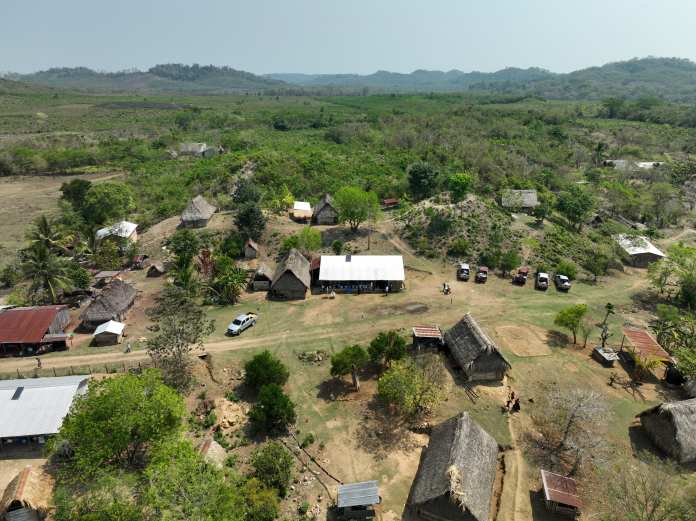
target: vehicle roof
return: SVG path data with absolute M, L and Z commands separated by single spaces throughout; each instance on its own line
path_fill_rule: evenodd
M 486 273 L 489 269 L 488 267 L 484 266 L 479 266 L 478 270 L 481 271 L 485 271 Z
M 541 272 L 537 273 L 537 276 L 540 277 L 544 277 L 548 278 L 548 274 L 544 272 Z
M 559 278 L 564 279 L 568 279 L 568 277 L 566 275 L 560 274 L 555 275 Z
M 467 263 L 459 263 L 459 268 L 462 269 L 469 269 L 469 264 Z

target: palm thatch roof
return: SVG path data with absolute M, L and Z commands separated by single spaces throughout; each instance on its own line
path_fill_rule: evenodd
M 92 323 L 102 323 L 114 319 L 126 312 L 134 302 L 137 293 L 135 288 L 131 285 L 121 280 L 117 279 L 107 286 L 89 305 L 80 317 L 83 322 Z
M 217 208 L 210 204 L 205 198 L 199 195 L 192 200 L 182 214 L 180 219 L 184 222 L 195 222 L 203 220 L 208 221 L 215 212 Z
M 445 342 L 458 365 L 468 374 L 476 372 L 487 373 L 507 371 L 511 366 L 495 344 L 483 331 L 473 317 L 468 312 L 458 323 L 445 333 Z
M 0 502 L 0 515 L 5 514 L 9 508 L 27 508 L 38 512 L 44 514 L 49 510 L 50 502 L 53 492 L 54 482 L 53 478 L 40 467 L 27 466 L 15 476 L 7 486 Z
M 327 193 L 322 197 L 316 205 L 313 210 L 313 215 L 315 216 L 323 210 L 325 206 L 329 206 L 333 208 L 333 199 L 331 195 Z
M 297 249 L 292 248 L 285 260 L 278 265 L 274 276 L 271 285 L 274 286 L 282 276 L 288 272 L 292 273 L 306 288 L 309 288 L 311 283 L 310 268 L 310 263 Z
M 206 438 L 199 447 L 199 452 L 205 461 L 219 468 L 223 468 L 224 465 L 227 458 L 227 451 L 217 442 L 211 438 Z
M 271 269 L 268 265 L 264 263 L 260 263 L 257 268 L 254 275 L 254 280 L 262 280 L 266 279 L 269 281 L 273 280 L 274 274 Z
M 497 469 L 498 444 L 484 429 L 471 419 L 468 413 L 464 412 L 447 420 L 433 428 L 428 446 L 422 455 L 419 467 L 408 500 L 410 506 L 421 505 L 442 498 L 450 501 L 462 512 L 479 521 L 488 521 L 492 491 Z
M 674 402 L 666 402 L 645 411 L 638 416 L 643 427 L 658 447 L 681 463 L 696 461 L 696 398 Z

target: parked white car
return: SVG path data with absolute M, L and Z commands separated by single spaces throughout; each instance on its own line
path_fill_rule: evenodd
M 255 325 L 257 319 L 257 315 L 253 313 L 248 313 L 237 316 L 228 326 L 227 331 L 227 335 L 234 336 L 240 335 L 243 331 Z

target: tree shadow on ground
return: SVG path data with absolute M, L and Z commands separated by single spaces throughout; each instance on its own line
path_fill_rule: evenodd
M 368 237 L 368 230 L 364 228 L 360 228 L 354 232 L 347 226 L 337 226 L 321 230 L 322 244 L 329 246 L 335 241 L 338 240 L 344 243 Z
M 333 401 L 344 398 L 351 393 L 356 392 L 352 384 L 352 383 L 343 378 L 334 378 L 332 377 L 321 382 L 316 386 L 317 390 L 317 397 L 325 401 Z
M 565 334 L 561 332 L 553 330 L 548 330 L 546 341 L 549 346 L 553 348 L 566 348 L 569 343 L 569 337 Z
M 359 427 L 356 432 L 356 443 L 364 450 L 378 457 L 383 457 L 395 450 L 407 451 L 415 449 L 421 444 L 410 429 L 411 423 L 396 415 L 375 396 L 366 404 Z
M 532 517 L 533 521 L 554 521 L 558 519 L 570 519 L 570 518 L 554 514 L 546 509 L 544 503 L 544 495 L 542 490 L 529 490 L 529 497 L 532 513 Z

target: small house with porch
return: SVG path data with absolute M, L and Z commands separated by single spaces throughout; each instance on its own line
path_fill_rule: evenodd
M 69 308 L 64 305 L 54 305 L 50 306 L 18 307 L 0 311 L 0 356 L 7 356 L 29 354 L 35 354 L 56 349 L 65 349 L 67 337 L 65 330 L 70 321 Z
M 420 463 L 407 502 L 407 508 L 420 519 L 427 520 L 477 521 L 489 521 L 490 509 L 494 483 L 497 475 L 499 447 L 494 438 L 472 419 L 468 413 L 464 412 L 435 426 L 432 430 L 428 446 L 422 453 Z
M 309 202 L 299 201 L 295 201 L 292 208 L 291 212 L 291 216 L 293 220 L 300 222 L 306 222 L 311 220 L 313 212 L 311 204 Z
M 342 484 L 338 486 L 336 507 L 339 519 L 363 519 L 376 517 L 376 513 L 371 507 L 382 502 L 379 493 L 378 481 L 367 481 L 356 483 Z
M 315 207 L 314 207 L 312 220 L 315 224 L 322 225 L 333 225 L 338 223 L 338 212 L 333 203 L 333 199 L 330 194 L 325 194 L 319 201 Z
M 304 299 L 311 283 L 310 274 L 310 263 L 299 251 L 293 248 L 290 251 L 284 261 L 278 265 L 270 286 L 269 296 L 273 298 L 284 300 L 291 300 Z
M 116 345 L 121 343 L 123 338 L 125 327 L 124 323 L 111 320 L 98 326 L 93 333 L 93 341 L 95 345 L 100 346 Z
M 659 261 L 667 256 L 655 246 L 644 236 L 630 236 L 623 234 L 615 236 L 616 241 L 623 250 L 628 258 L 629 263 L 633 266 L 638 267 L 646 267 L 653 262 Z
M 138 224 L 123 220 L 110 226 L 99 229 L 96 233 L 96 240 L 101 241 L 110 237 L 121 239 L 131 242 L 136 242 L 138 239 L 138 234 L 137 232 Z
M 458 323 L 444 334 L 445 343 L 454 361 L 463 371 L 468 381 L 501 381 L 512 366 L 503 355 L 497 346 L 484 332 L 473 317 L 468 312 Z

